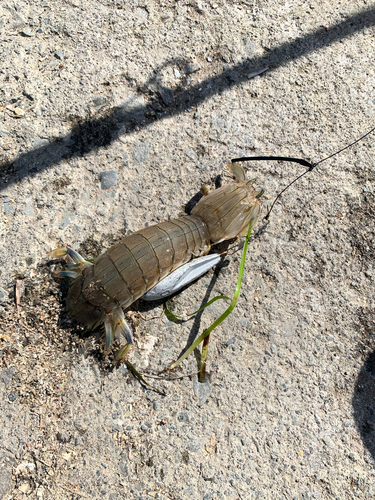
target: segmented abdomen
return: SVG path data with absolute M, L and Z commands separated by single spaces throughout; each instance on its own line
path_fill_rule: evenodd
M 99 312 L 91 311 L 92 321 L 80 317 L 89 313 L 88 304 L 108 314 L 118 303 L 125 309 L 171 272 L 188 261 L 194 256 L 206 255 L 210 248 L 210 239 L 206 225 L 199 216 L 187 216 L 167 222 L 163 222 L 138 231 L 120 241 L 95 260 L 93 265 L 83 271 L 82 278 L 78 278 L 72 285 L 68 298 L 68 308 L 72 316 L 92 327 L 96 325 L 95 315 L 99 321 Z M 79 288 L 81 291 L 83 300 L 79 300 Z

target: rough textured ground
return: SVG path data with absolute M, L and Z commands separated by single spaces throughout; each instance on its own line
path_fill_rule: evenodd
M 193 382 L 198 360 L 192 355 L 169 381 L 166 373 L 148 381 L 166 392 L 165 398 L 143 387 L 122 367 L 114 369 L 110 359 L 104 358 L 100 338 L 85 334 L 68 320 L 63 305 L 64 286 L 52 276 L 62 264 L 48 258 L 47 252 L 64 242 L 92 257 L 126 233 L 179 214 L 203 183 L 213 183 L 230 157 L 269 153 L 319 160 L 359 137 L 374 125 L 374 45 L 375 3 L 369 0 L 255 1 L 54 0 L 44 1 L 4 0 L 0 6 L 0 159 L 1 163 L 0 388 L 0 499 L 189 499 L 369 499 L 375 496 L 374 209 L 374 135 L 318 167 L 289 190 L 275 209 L 266 228 L 251 241 L 241 296 L 235 312 L 213 333 L 209 355 L 210 386 Z M 178 326 L 163 317 L 161 304 L 135 304 L 145 319 L 133 318 L 138 349 L 130 358 L 143 373 L 156 375 L 176 358 L 192 337 L 216 319 L 225 306 L 220 300 L 196 319 Z M 240 255 L 235 252 L 220 273 L 210 273 L 173 300 L 177 311 L 189 311 L 209 296 L 234 290 Z M 303 168 L 289 163 L 250 163 L 249 172 L 265 190 L 265 206 Z M 269 71 L 253 79 L 250 74 L 266 66 Z

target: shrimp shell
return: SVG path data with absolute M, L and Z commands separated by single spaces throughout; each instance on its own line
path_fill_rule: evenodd
M 126 323 L 123 311 L 172 272 L 193 258 L 206 255 L 214 245 L 222 241 L 245 235 L 250 224 L 255 225 L 260 215 L 260 202 L 257 197 L 259 193 L 255 190 L 251 182 L 246 182 L 244 168 L 238 164 L 229 166 L 236 180 L 211 192 L 206 193 L 192 210 L 191 215 L 160 223 L 143 229 L 124 238 L 95 259 L 93 263 L 88 262 L 73 250 L 67 247 L 54 250 L 51 254 L 56 257 L 68 253 L 76 263 L 60 274 L 74 279 L 67 296 L 67 308 L 70 315 L 87 328 L 92 329 L 104 322 L 108 349 L 111 345 L 114 339 L 123 333 L 128 343 L 132 343 L 131 332 Z

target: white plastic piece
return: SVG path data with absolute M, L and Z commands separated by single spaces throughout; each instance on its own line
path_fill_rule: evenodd
M 194 259 L 176 270 L 157 284 L 157 285 L 144 294 L 142 298 L 147 301 L 162 299 L 171 295 L 201 276 L 217 264 L 220 260 L 220 255 L 216 254 L 211 254 L 206 256 Z

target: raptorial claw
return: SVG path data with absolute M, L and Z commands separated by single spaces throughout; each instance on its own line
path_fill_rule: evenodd
M 60 247 L 55 249 L 50 252 L 47 254 L 54 258 L 60 258 L 68 254 L 68 248 L 66 247 Z
M 229 169 L 237 181 L 242 181 L 246 180 L 246 174 L 245 170 L 243 166 L 237 163 L 229 163 L 229 164 L 225 166 Z
M 118 331 L 123 334 L 123 335 L 129 344 L 133 344 L 132 333 L 130 329 L 125 320 L 124 318 L 123 320 L 119 321 L 116 328 L 116 333 Z
M 79 254 L 70 247 L 60 247 L 55 249 L 48 253 L 50 255 L 54 258 L 59 258 L 69 255 L 73 259 L 74 263 L 68 266 L 68 268 L 58 273 L 60 277 L 67 277 L 73 279 L 77 278 L 81 274 L 83 270 L 89 266 L 92 266 L 92 263 L 86 260 Z
M 64 271 L 60 271 L 58 274 L 59 277 L 65 277 L 73 279 L 77 278 L 79 275 L 78 273 L 72 270 L 62 270 Z
M 82 271 L 82 269 L 83 265 L 81 264 L 70 264 L 66 269 L 70 271 L 78 271 L 78 272 Z
M 89 261 L 87 261 L 77 252 L 71 248 L 69 247 L 67 247 L 67 251 L 68 255 L 72 258 L 75 263 L 79 265 L 83 264 L 92 265 Z
M 91 262 L 87 261 L 77 252 L 71 248 L 69 247 L 60 247 L 55 249 L 50 252 L 48 252 L 48 254 L 55 258 L 60 258 L 66 256 L 64 255 L 69 255 L 77 265 L 85 264 L 92 265 Z
M 104 321 L 105 330 L 106 336 L 106 349 L 108 350 L 112 345 L 115 338 L 120 338 L 122 334 L 128 343 L 128 344 L 133 345 L 132 333 L 130 328 L 126 322 L 125 317 L 123 311 L 121 307 L 116 307 L 112 312 L 107 315 Z
M 115 325 L 113 325 L 111 321 L 108 316 L 107 316 L 105 320 L 104 321 L 105 330 L 106 338 L 106 350 L 109 350 L 114 340 Z

